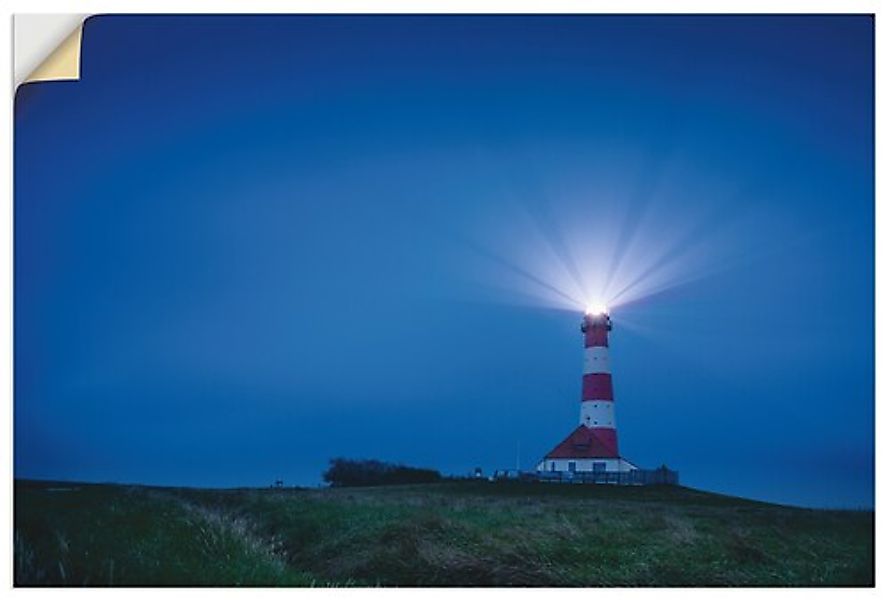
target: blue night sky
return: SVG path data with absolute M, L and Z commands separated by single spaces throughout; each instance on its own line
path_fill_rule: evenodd
M 583 353 L 579 324 L 585 303 L 608 303 L 614 320 L 611 349 L 620 451 L 642 467 L 671 466 L 692 487 L 807 506 L 873 506 L 874 420 L 873 22 L 868 16 L 792 17 L 304 17 L 102 16 L 85 23 L 81 81 L 25 84 L 17 92 L 15 112 L 15 475 L 21 477 L 207 486 L 266 485 L 279 476 L 288 484 L 316 485 L 331 456 L 378 458 L 463 474 L 475 468 L 529 468 L 578 424 Z

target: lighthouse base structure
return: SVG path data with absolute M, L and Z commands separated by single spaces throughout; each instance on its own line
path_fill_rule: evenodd
M 619 456 L 615 435 L 610 435 L 612 430 L 588 427 L 580 424 L 574 431 L 543 458 L 536 467 L 537 472 L 546 473 L 601 472 L 614 472 L 621 473 L 637 470 L 638 466 Z
M 546 459 L 540 462 L 536 470 L 539 472 L 556 472 L 560 473 L 571 472 L 616 472 L 621 473 L 638 470 L 637 466 L 622 458 L 616 459 L 605 459 L 593 458 L 591 459 Z

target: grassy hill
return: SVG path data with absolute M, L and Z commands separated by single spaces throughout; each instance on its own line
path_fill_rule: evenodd
M 16 585 L 436 585 L 656 586 L 675 585 L 873 585 L 874 517 L 872 512 L 811 510 L 767 504 L 676 487 L 571 486 L 522 483 L 454 482 L 427 485 L 311 490 L 211 490 L 17 481 L 15 487 L 14 573 Z

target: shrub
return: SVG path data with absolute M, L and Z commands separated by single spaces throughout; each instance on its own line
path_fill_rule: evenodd
M 437 470 L 425 469 L 387 463 L 377 460 L 357 460 L 341 458 L 335 458 L 330 460 L 330 466 L 323 474 L 324 481 L 335 487 L 348 487 L 401 484 L 434 483 L 441 480 L 441 474 Z

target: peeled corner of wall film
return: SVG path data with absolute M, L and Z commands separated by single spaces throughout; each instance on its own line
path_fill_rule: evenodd
M 78 80 L 80 76 L 81 49 L 84 23 L 88 15 L 78 14 L 22 14 L 14 16 L 14 92 L 21 84 L 50 81 Z

